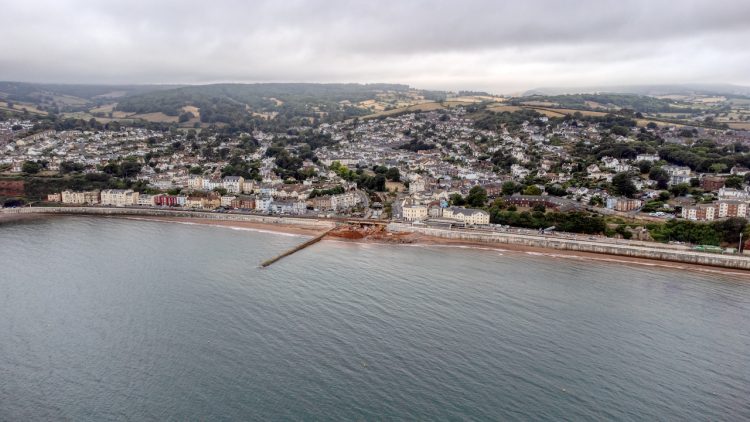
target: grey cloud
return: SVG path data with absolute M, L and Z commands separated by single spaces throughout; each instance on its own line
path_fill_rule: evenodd
M 742 0 L 673 2 L 664 0 L 492 1 L 389 1 L 367 2 L 331 0 L 249 1 L 230 0 L 134 1 L 124 2 L 0 0 L 4 17 L 0 32 L 0 79 L 63 82 L 118 83 L 197 83 L 221 81 L 292 81 L 401 82 L 427 88 L 456 89 L 482 89 L 498 92 L 539 86 L 644 83 L 719 82 L 750 83 L 750 56 L 745 45 L 750 37 L 750 2 Z

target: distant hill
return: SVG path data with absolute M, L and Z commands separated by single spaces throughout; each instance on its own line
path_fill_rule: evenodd
M 523 96 L 538 95 L 562 95 L 592 93 L 619 93 L 652 96 L 677 95 L 717 95 L 740 96 L 750 96 L 750 87 L 727 84 L 667 84 L 665 85 L 639 85 L 617 86 L 580 87 L 576 88 L 559 88 L 551 87 L 534 89 L 524 92 Z
M 162 113 L 169 116 L 179 116 L 186 107 L 196 107 L 199 111 L 201 123 L 227 123 L 234 124 L 260 118 L 288 124 L 306 124 L 313 120 L 332 121 L 368 114 L 370 111 L 360 103 L 371 101 L 381 101 L 384 97 L 405 99 L 418 94 L 425 99 L 438 99 L 442 94 L 437 92 L 413 90 L 406 85 L 394 84 L 325 84 L 303 83 L 260 83 L 256 84 L 220 84 L 188 86 L 163 91 L 149 92 L 125 97 L 118 100 L 117 111 L 142 114 L 147 113 Z
M 369 84 L 263 83 L 231 83 L 200 85 L 86 85 L 46 84 L 15 82 L 0 82 L 0 101 L 14 102 L 27 108 L 86 120 L 96 118 L 106 122 L 112 119 L 178 123 L 184 126 L 203 125 L 219 123 L 233 125 L 263 121 L 276 126 L 289 126 L 307 124 L 316 121 L 332 121 L 369 114 L 375 112 L 429 101 L 442 100 L 447 96 L 444 92 L 413 89 L 406 85 L 377 83 Z
M 98 104 L 109 102 L 116 98 L 120 98 L 125 96 L 176 88 L 179 85 L 97 85 L 75 84 L 46 84 L 0 81 L 0 99 L 7 101 L 22 102 L 34 104 L 41 108 L 59 111 L 75 111 L 84 110 Z
M 513 99 L 509 104 L 526 105 L 548 105 L 552 107 L 569 108 L 587 110 L 605 110 L 628 109 L 638 112 L 647 113 L 659 113 L 680 112 L 687 113 L 697 111 L 691 109 L 689 105 L 672 100 L 657 98 L 645 95 L 610 93 L 585 93 L 581 94 L 549 95 L 530 95 Z

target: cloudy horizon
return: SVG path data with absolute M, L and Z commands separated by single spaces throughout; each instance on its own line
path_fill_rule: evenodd
M 0 80 L 59 83 L 139 84 L 152 83 L 185 84 L 224 82 L 395 82 L 426 89 L 487 91 L 495 93 L 511 93 L 539 87 L 568 87 L 700 83 L 727 83 L 750 86 L 750 50 L 745 47 L 750 35 L 750 2 L 737 0 L 675 2 L 636 0 L 628 2 L 605 0 L 499 2 L 478 0 L 458 2 L 433 1 L 367 2 L 292 0 L 287 2 L 223 0 L 208 3 L 189 0 L 152 3 L 141 1 L 111 3 L 68 0 L 35 2 L 0 0 L 6 18 L 0 30 Z

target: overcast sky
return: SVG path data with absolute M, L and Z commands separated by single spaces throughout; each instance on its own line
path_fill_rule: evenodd
M 505 94 L 536 87 L 711 82 L 750 85 L 750 0 L 505 0 L 398 1 L 276 0 L 271 1 L 217 0 L 142 1 L 0 0 L 0 80 L 77 83 L 183 83 L 288 81 L 301 82 L 396 82 L 429 89 L 473 89 Z

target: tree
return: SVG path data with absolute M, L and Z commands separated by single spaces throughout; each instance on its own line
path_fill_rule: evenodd
M 183 123 L 187 122 L 196 116 L 191 112 L 185 112 L 181 114 L 180 115 L 178 119 L 179 123 Z
M 632 238 L 632 234 L 629 230 L 628 231 L 626 226 L 622 224 L 619 224 L 615 230 L 616 233 L 620 234 L 623 238 L 628 239 Z
M 524 189 L 523 194 L 526 195 L 532 195 L 536 196 L 537 195 L 541 195 L 542 191 L 538 186 L 534 185 L 529 185 Z
M 387 170 L 386 174 L 385 174 L 387 179 L 390 180 L 394 182 L 399 182 L 400 180 L 400 174 L 399 169 L 395 167 L 392 167 Z
M 714 163 L 709 167 L 712 172 L 716 173 L 720 173 L 724 172 L 727 168 L 727 165 L 723 163 Z
M 714 222 L 711 225 L 714 230 L 718 232 L 722 241 L 732 244 L 738 243 L 740 234 L 745 230 L 748 222 L 745 218 L 737 217 L 731 217 L 727 219 Z
M 653 167 L 649 172 L 649 178 L 657 182 L 657 187 L 660 189 L 666 189 L 670 180 L 668 173 L 660 167 Z
M 647 161 L 643 160 L 645 161 L 640 161 L 636 163 L 636 165 L 639 169 L 641 174 L 644 174 L 649 173 L 652 168 L 652 163 L 649 161 Z
M 507 181 L 502 184 L 502 191 L 503 195 L 508 196 L 513 195 L 516 191 L 516 183 L 512 181 Z
M 141 171 L 142 165 L 135 161 L 131 159 L 125 159 L 120 165 L 120 174 L 117 174 L 124 178 L 128 178 L 136 175 Z
M 567 191 L 562 187 L 560 185 L 554 184 L 550 184 L 552 185 L 547 185 L 545 186 L 545 190 L 549 195 L 562 197 L 567 195 Z
M 22 165 L 22 172 L 30 174 L 34 174 L 38 173 L 41 169 L 41 165 L 39 163 L 30 161 L 25 161 Z
M 736 175 L 732 175 L 726 178 L 725 181 L 725 187 L 730 188 L 738 189 L 742 189 L 744 181 L 744 177 Z
M 683 196 L 687 194 L 690 190 L 690 185 L 686 183 L 682 183 L 680 184 L 674 185 L 669 188 L 670 193 L 671 193 L 676 197 Z
M 66 174 L 74 172 L 82 172 L 86 167 L 82 164 L 69 161 L 64 161 L 60 163 L 60 174 Z
M 461 206 L 465 204 L 465 200 L 464 199 L 460 194 L 456 193 L 453 193 L 455 194 L 450 195 L 449 200 L 451 205 L 457 206 Z
M 485 189 L 478 185 L 471 188 L 467 197 L 466 198 L 466 202 L 469 206 L 477 208 L 483 207 L 487 200 L 487 193 Z
M 630 174 L 626 172 L 622 172 L 615 175 L 612 180 L 612 185 L 616 192 L 618 194 L 622 196 L 631 197 L 635 194 L 637 190 L 634 184 L 632 183 Z
M 617 125 L 611 128 L 611 132 L 616 135 L 623 136 L 627 136 L 630 130 L 626 127 Z

